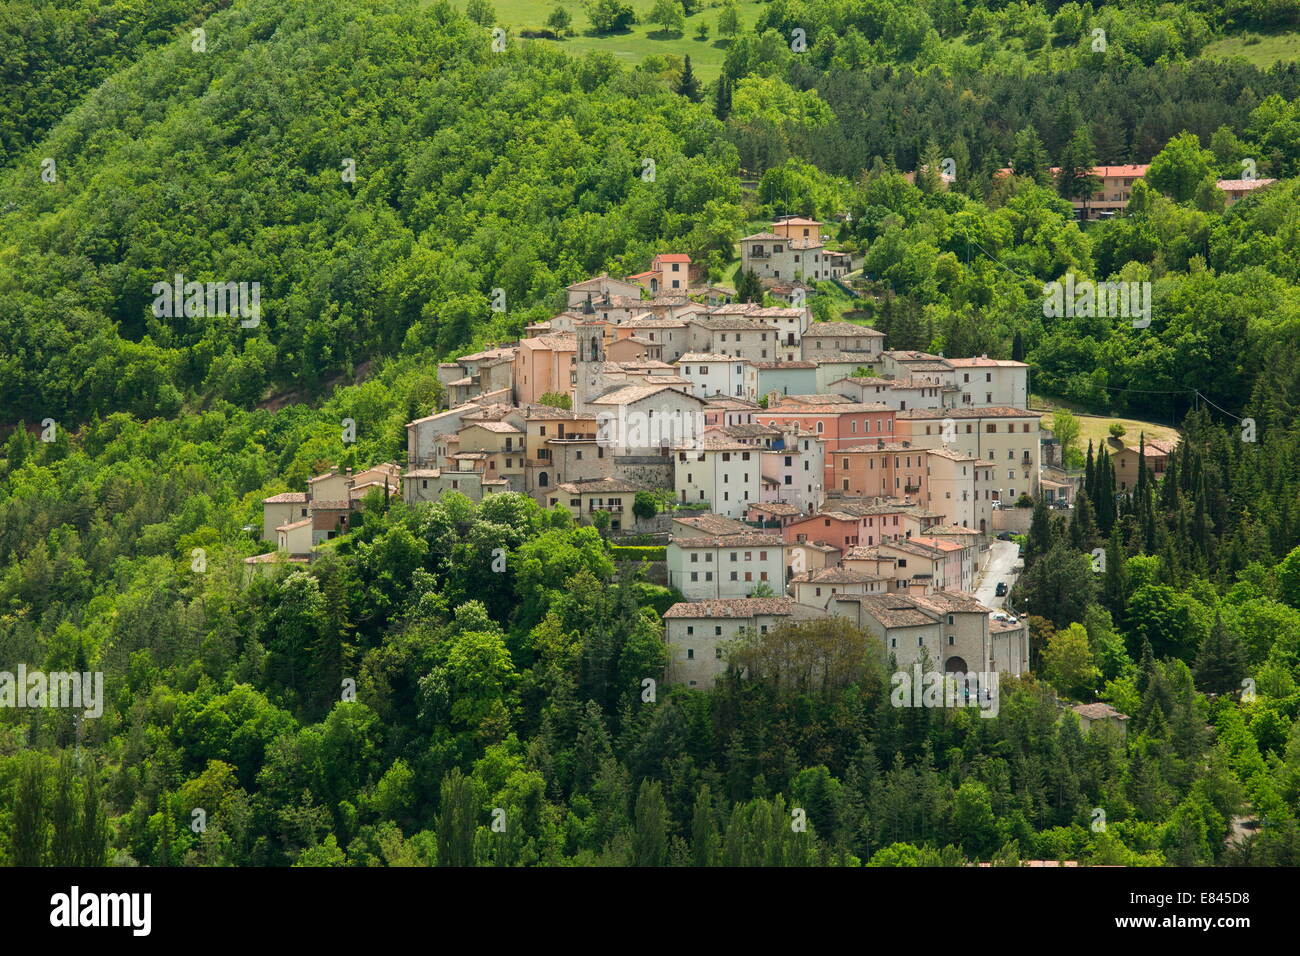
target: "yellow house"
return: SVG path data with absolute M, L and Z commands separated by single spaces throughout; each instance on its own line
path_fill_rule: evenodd
M 460 454 L 483 454 L 485 462 L 484 479 L 504 479 L 512 490 L 524 491 L 524 483 L 526 448 L 525 435 L 517 426 L 507 421 L 478 421 L 465 426 L 458 431 Z
M 1141 439 L 1138 444 L 1126 445 L 1121 439 L 1112 437 L 1107 439 L 1107 445 L 1114 464 L 1116 486 L 1118 490 L 1123 491 L 1136 487 L 1139 472 L 1138 461 L 1144 451 L 1148 479 L 1163 477 L 1170 454 L 1176 445 L 1175 442 L 1159 439 L 1146 439 L 1144 448 Z
M 584 473 L 571 475 L 567 467 L 571 461 L 583 462 L 584 457 L 593 460 L 604 457 L 604 450 L 596 444 L 597 427 L 594 416 L 581 416 L 569 410 L 541 405 L 527 405 L 521 415 L 524 428 L 523 438 L 525 445 L 526 490 L 530 493 L 536 492 L 544 496 L 567 478 L 594 477 Z M 579 466 L 578 472 L 586 471 Z
M 772 225 L 771 231 L 777 235 L 790 240 L 799 239 L 806 239 L 815 242 L 821 242 L 821 228 L 823 224 L 819 221 L 812 219 L 794 216 L 787 216 L 776 220 Z
M 602 478 L 590 480 L 560 483 L 547 501 L 548 506 L 561 506 L 567 508 L 576 520 L 589 525 L 597 511 L 605 511 L 611 515 L 610 529 L 616 531 L 632 527 L 636 520 L 632 510 L 636 493 L 645 489 L 632 483 L 612 478 Z

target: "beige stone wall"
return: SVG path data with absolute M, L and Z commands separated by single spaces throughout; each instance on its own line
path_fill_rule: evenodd
M 277 534 L 276 530 L 279 526 L 295 522 L 308 515 L 301 513 L 307 509 L 307 503 L 264 503 L 264 522 L 262 534 L 262 540 L 273 542 L 277 541 Z

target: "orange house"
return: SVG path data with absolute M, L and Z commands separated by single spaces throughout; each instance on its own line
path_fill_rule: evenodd
M 885 404 L 848 402 L 837 404 L 813 404 L 785 403 L 754 411 L 753 421 L 767 425 L 794 425 L 806 432 L 811 432 L 824 441 L 826 459 L 824 483 L 827 490 L 840 488 L 842 483 L 838 473 L 845 463 L 839 451 L 875 440 L 892 440 L 895 433 L 895 411 Z
M 550 333 L 520 341 L 514 358 L 513 381 L 517 405 L 538 404 L 541 396 L 549 392 L 572 395 L 576 380 L 577 336 L 573 333 Z
M 918 517 L 916 507 L 900 503 L 865 506 L 845 505 L 843 511 L 832 506 L 810 517 L 792 522 L 781 529 L 781 536 L 789 543 L 818 542 L 838 548 L 843 553 L 856 546 L 874 546 L 886 542 L 908 538 L 911 529 L 921 529 L 927 521 L 937 521 L 937 517 L 926 518 Z
M 844 495 L 864 496 L 916 497 L 920 500 L 927 500 L 927 471 L 924 450 L 914 447 L 908 442 L 879 441 L 841 449 L 837 453 L 835 490 Z

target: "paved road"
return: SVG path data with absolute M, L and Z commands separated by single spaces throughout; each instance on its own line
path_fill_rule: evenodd
M 982 576 L 977 579 L 975 594 L 977 600 L 988 607 L 998 609 L 1003 607 L 1005 598 L 995 595 L 996 585 L 1000 582 L 1005 582 L 1010 589 L 1014 583 L 1015 577 L 1011 568 L 1018 563 L 1018 545 L 1013 541 L 1000 541 L 995 539 L 992 543 Z

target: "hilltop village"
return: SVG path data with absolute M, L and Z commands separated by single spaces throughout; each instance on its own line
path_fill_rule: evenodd
M 524 338 L 439 365 L 446 406 L 407 424 L 407 461 L 318 475 L 303 490 L 265 498 L 262 536 L 278 550 L 248 559 L 250 565 L 310 561 L 315 546 L 347 530 L 350 517 L 374 488 L 416 504 L 454 491 L 475 500 L 504 492 L 522 493 L 622 540 L 663 545 L 658 577 L 686 598 L 664 613 L 670 681 L 705 688 L 727 669 L 723 647 L 745 629 L 761 633 L 786 621 L 837 615 L 874 634 L 904 668 L 923 658 L 950 671 L 996 671 L 1019 675 L 1029 667 L 1027 622 L 998 606 L 1018 566 L 1009 533 L 1026 531 L 1032 501 L 1069 509 L 1075 485 L 1028 403 L 1028 367 L 1024 362 L 883 349 L 883 333 L 855 322 L 814 322 L 804 281 L 837 281 L 852 268 L 847 255 L 826 249 L 819 221 L 789 216 L 741 240 L 742 269 L 757 276 L 771 305 L 732 301 L 734 293 L 704 283 L 688 255 L 658 254 L 646 271 L 620 279 L 605 274 L 568 286 L 566 310 L 526 329 Z M 1156 441 L 1138 449 L 1112 438 L 1117 474 L 1135 473 L 1139 453 L 1156 474 L 1169 450 Z

